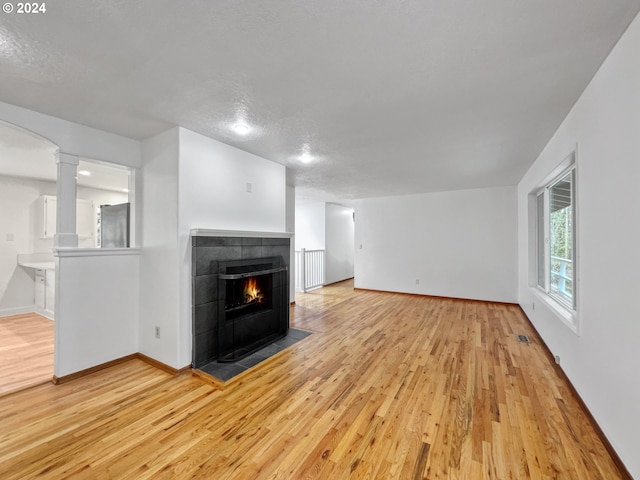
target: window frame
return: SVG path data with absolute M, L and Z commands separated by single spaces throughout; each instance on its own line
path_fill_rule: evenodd
M 580 165 L 578 154 L 578 146 L 576 142 L 575 148 L 545 176 L 541 178 L 539 182 L 529 193 L 529 288 L 533 298 L 532 310 L 536 310 L 536 303 L 542 305 L 576 335 L 580 337 L 580 306 L 581 302 L 580 285 Z M 539 243 L 538 236 L 539 229 L 538 222 L 538 195 L 543 192 L 565 176 L 573 170 L 572 212 L 573 242 L 572 246 L 573 264 L 572 280 L 573 284 L 571 307 L 546 292 L 546 285 L 542 287 L 538 286 Z M 546 218 L 543 222 L 544 228 L 549 229 L 549 222 Z M 548 244 L 543 251 L 548 259 L 549 253 Z M 549 233 L 545 232 L 544 238 L 549 238 Z M 544 265 L 549 263 L 545 260 Z
M 534 284 L 535 288 L 545 299 L 553 302 L 552 307 L 559 307 L 561 315 L 564 321 L 569 323 L 572 329 L 577 332 L 577 317 L 579 293 L 578 288 L 578 275 L 579 269 L 577 263 L 578 230 L 577 213 L 578 209 L 577 192 L 577 185 L 578 171 L 574 151 L 551 176 L 547 178 L 543 184 L 531 193 L 535 201 L 535 229 L 534 233 L 535 249 L 535 280 Z M 571 250 L 572 274 L 572 291 L 571 302 L 551 290 L 551 231 L 550 191 L 553 186 L 569 175 L 571 175 L 571 220 L 572 246 Z M 541 223 L 540 214 L 541 198 L 543 218 Z M 569 314 L 569 318 L 561 312 L 563 311 Z M 540 257 L 541 252 L 544 258 L 542 263 Z M 543 232 L 539 231 L 542 224 Z M 541 267 L 545 270 L 540 272 Z M 541 240 L 544 244 L 540 245 Z

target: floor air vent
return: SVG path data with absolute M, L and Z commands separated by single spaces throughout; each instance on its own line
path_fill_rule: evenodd
M 530 340 L 528 336 L 521 334 L 516 334 L 516 339 L 520 342 L 529 344 L 530 342 Z

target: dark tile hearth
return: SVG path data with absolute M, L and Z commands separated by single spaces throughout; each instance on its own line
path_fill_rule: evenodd
M 291 346 L 310 335 L 310 332 L 289 328 L 286 336 L 266 346 L 252 354 L 234 363 L 220 363 L 216 361 L 211 362 L 198 368 L 200 370 L 224 382 L 231 380 L 234 377 Z

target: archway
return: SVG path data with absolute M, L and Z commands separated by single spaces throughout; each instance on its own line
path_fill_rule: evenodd
M 53 321 L 54 317 L 55 266 L 52 252 L 55 227 L 47 229 L 44 202 L 47 196 L 55 198 L 57 174 L 55 159 L 59 150 L 58 146 L 44 137 L 12 124 L 0 121 L 0 240 L 2 246 L 0 250 L 0 353 L 8 358 L 0 358 L 0 393 L 16 390 L 49 380 L 53 377 L 54 337 Z

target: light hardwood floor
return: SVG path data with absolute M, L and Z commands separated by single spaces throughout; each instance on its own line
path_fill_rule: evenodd
M 43 385 L 0 398 L 0 479 L 52 478 L 209 479 L 440 479 L 613 479 L 622 478 L 567 386 L 556 372 L 517 306 L 354 290 L 350 281 L 297 297 L 292 313 L 292 325 L 315 333 L 258 367 L 222 391 L 190 374 L 174 377 L 137 359 L 61 385 Z M 529 334 L 535 341 L 530 345 L 515 342 L 514 333 Z
M 53 376 L 54 332 L 54 322 L 44 317 L 34 313 L 5 317 L 0 317 L 0 395 L 51 380 Z

